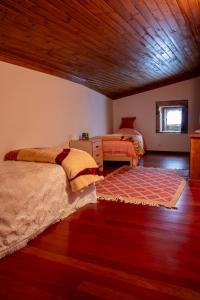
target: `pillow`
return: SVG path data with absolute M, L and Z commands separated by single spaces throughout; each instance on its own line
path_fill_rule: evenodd
M 84 151 L 78 149 L 70 148 L 64 148 L 64 149 L 57 147 L 53 148 L 29 148 L 16 150 L 8 152 L 5 156 L 5 160 L 10 160 L 35 162 L 39 162 L 57 164 L 62 166 L 70 183 L 71 188 L 73 192 L 83 191 L 82 190 L 91 184 L 103 179 L 104 178 L 100 173 L 97 165 L 93 157 L 88 153 Z
M 137 117 L 122 117 L 120 128 L 134 128 L 134 122 L 136 118 Z
M 136 135 L 140 135 L 142 134 L 138 131 L 132 128 L 122 128 L 117 131 L 116 132 L 116 133 L 125 134 Z

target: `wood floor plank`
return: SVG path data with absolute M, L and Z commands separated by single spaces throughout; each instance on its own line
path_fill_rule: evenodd
M 98 277 L 103 275 L 105 281 L 110 280 L 116 280 L 116 286 L 120 282 L 124 282 L 127 284 L 134 285 L 151 290 L 156 291 L 161 291 L 170 296 L 176 296 L 182 299 L 189 299 L 200 300 L 200 291 L 195 291 L 191 289 L 179 286 L 172 284 L 166 283 L 162 286 L 162 281 L 148 278 L 147 281 L 145 277 L 133 274 L 116 269 L 83 261 L 67 256 L 60 255 L 43 250 L 38 251 L 38 249 L 33 247 L 25 247 L 22 251 L 29 254 L 51 262 L 55 262 L 61 265 L 79 270 L 92 274 L 94 276 Z
M 199 259 L 200 251 L 200 184 L 187 184 L 177 204 L 177 209 L 170 209 L 105 201 L 101 201 L 97 204 L 89 204 L 61 222 L 53 225 L 31 242 L 28 246 L 5 258 L 0 261 L 0 299 L 4 300 L 25 299 L 53 299 L 58 300 L 65 299 L 76 300 L 80 299 L 95 300 L 122 300 L 147 300 L 195 300 L 200 299 L 200 263 Z M 147 154 L 142 161 L 143 165 L 159 166 L 166 165 L 170 166 L 178 162 L 180 168 L 186 168 L 188 156 L 174 156 Z M 107 171 L 111 170 L 108 166 Z

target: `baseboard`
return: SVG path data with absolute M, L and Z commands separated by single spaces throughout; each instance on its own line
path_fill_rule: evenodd
M 163 154 L 174 155 L 178 155 L 189 156 L 190 154 L 190 152 L 174 151 L 170 151 L 154 150 L 147 150 L 145 151 L 148 155 L 148 153 L 151 154 L 151 153 L 154 154 Z

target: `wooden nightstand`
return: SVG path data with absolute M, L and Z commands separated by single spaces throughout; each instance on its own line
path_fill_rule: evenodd
M 103 157 L 102 144 L 102 140 L 97 138 L 92 138 L 89 140 L 70 140 L 69 142 L 69 146 L 72 148 L 74 148 L 82 150 L 88 152 L 95 160 L 101 171 L 103 171 Z
M 200 182 L 200 133 L 194 133 L 190 135 L 190 176 L 190 180 L 199 180 Z

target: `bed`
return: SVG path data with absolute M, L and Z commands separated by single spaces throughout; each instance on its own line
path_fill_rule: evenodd
M 137 117 L 122 117 L 121 122 L 120 129 L 113 134 L 106 135 L 99 137 L 102 139 L 103 155 L 103 161 L 128 161 L 130 164 L 130 166 L 136 166 L 140 157 L 144 154 L 144 141 L 143 137 L 141 133 L 135 129 L 134 124 Z
M 106 161 L 128 161 L 130 164 L 130 166 L 136 166 L 140 157 L 144 154 L 144 140 L 142 134 L 138 131 L 134 129 L 126 128 L 121 128 L 121 129 L 116 132 L 117 133 L 101 136 L 100 137 L 102 140 L 103 156 L 103 160 Z
M 50 225 L 66 217 L 81 207 L 89 203 L 96 203 L 96 192 L 94 182 L 102 179 L 102 176 L 81 172 L 79 177 L 90 181 L 80 190 L 72 191 L 72 186 L 73 179 L 77 180 L 78 177 L 73 175 L 72 169 L 69 169 L 73 178 L 67 178 L 65 169 L 60 164 L 56 163 L 38 162 L 36 156 L 34 162 L 28 160 L 27 152 L 23 153 L 25 160 L 17 160 L 16 151 L 12 151 L 7 157 L 8 161 L 0 162 L 0 258 L 1 258 L 25 246 L 29 241 L 35 237 Z M 66 159 L 73 160 L 78 152 L 84 153 L 84 151 L 73 149 L 73 154 L 70 148 L 71 154 L 64 158 L 62 153 L 62 160 L 66 163 Z M 98 168 L 92 157 L 87 156 L 90 154 L 84 154 L 86 158 L 90 159 L 89 169 L 93 169 Z M 84 159 L 82 155 L 81 161 Z M 51 159 L 53 157 L 51 152 Z

